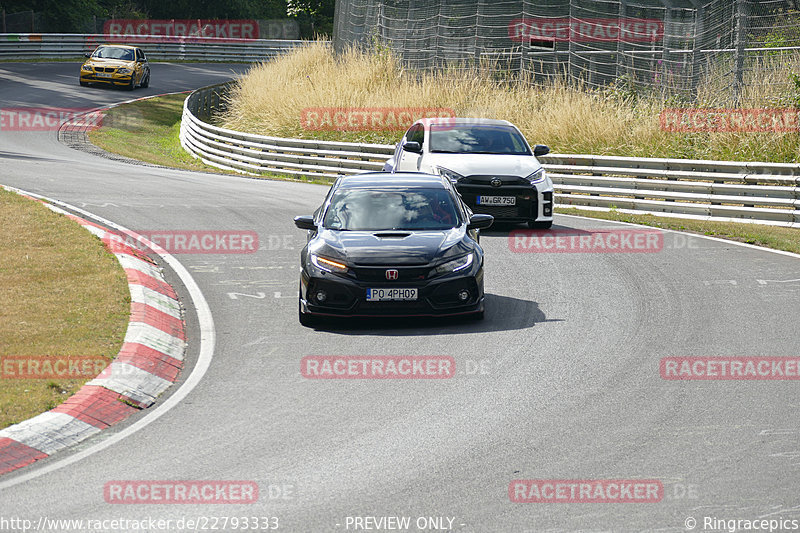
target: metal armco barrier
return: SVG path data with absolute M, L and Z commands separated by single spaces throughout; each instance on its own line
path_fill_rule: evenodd
M 341 174 L 382 170 L 384 163 L 394 151 L 394 146 L 390 145 L 352 143 L 270 137 L 240 132 L 214 126 L 205 121 L 223 108 L 225 95 L 229 82 L 200 89 L 190 94 L 185 101 L 180 132 L 181 145 L 192 155 L 215 167 L 252 174 L 270 172 L 285 174 L 334 178 Z
M 744 221 L 800 228 L 800 164 L 644 158 L 584 155 L 551 154 L 540 158 L 555 185 L 557 205 L 585 209 L 658 214 L 675 217 Z M 221 84 L 193 91 L 185 101 L 180 134 L 181 144 L 189 153 L 211 166 L 250 174 L 273 173 L 334 178 L 339 175 L 382 170 L 384 162 L 393 154 L 395 146 L 280 138 L 244 133 L 214 126 L 206 121 L 224 107 L 224 96 L 229 84 Z
M 93 51 L 97 45 L 106 43 L 135 45 L 141 47 L 150 60 L 187 60 L 233 62 L 255 62 L 267 59 L 307 42 L 296 40 L 235 39 L 229 38 L 158 36 L 107 35 L 99 34 L 0 34 L 0 60 L 61 59 L 82 58 L 83 54 Z

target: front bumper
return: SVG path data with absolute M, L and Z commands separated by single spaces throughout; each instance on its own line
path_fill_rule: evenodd
M 121 75 L 110 78 L 100 78 L 94 73 L 84 73 L 82 72 L 80 76 L 80 81 L 86 83 L 91 83 L 95 84 L 100 83 L 117 86 L 126 86 L 130 84 L 133 75 Z
M 484 310 L 483 266 L 480 265 L 461 275 L 452 275 L 420 281 L 411 281 L 401 274 L 400 281 L 389 282 L 383 281 L 369 281 L 331 273 L 302 271 L 300 289 L 300 302 L 301 312 L 313 315 L 347 317 L 401 317 L 424 316 L 449 316 L 479 313 Z M 418 299 L 414 301 L 370 302 L 366 301 L 367 288 L 418 288 Z M 469 297 L 465 302 L 458 299 L 458 293 L 464 289 L 469 290 Z M 325 291 L 327 297 L 323 303 L 315 297 L 319 290 Z
M 483 182 L 483 176 L 476 179 L 469 177 L 456 183 L 456 189 L 461 195 L 464 201 L 474 213 L 487 214 L 493 215 L 496 221 L 507 222 L 546 221 L 552 220 L 553 210 L 553 193 L 552 189 L 540 191 L 535 185 L 521 184 L 527 180 L 516 178 L 504 177 L 502 185 L 496 187 Z M 499 196 L 515 198 L 515 205 L 511 206 L 503 205 L 481 205 L 477 204 L 479 196 Z

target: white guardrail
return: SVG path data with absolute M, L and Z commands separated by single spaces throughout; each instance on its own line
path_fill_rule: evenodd
M 185 37 L 169 36 L 83 34 L 0 34 L 0 60 L 62 59 L 79 58 L 95 49 L 97 45 L 107 43 L 136 45 L 141 47 L 149 60 L 189 60 L 223 62 L 259 62 L 281 53 L 308 41 L 222 38 L 189 36 Z
M 617 157 L 609 156 L 552 154 L 539 158 L 555 184 L 556 205 L 595 210 L 616 209 L 621 212 L 648 213 L 687 218 L 729 220 L 795 227 L 800 227 L 800 164 Z M 224 95 L 229 84 L 221 84 L 200 89 L 190 94 L 184 103 L 180 140 L 185 150 L 208 165 L 249 174 L 273 173 L 334 178 L 339 175 L 382 170 L 384 163 L 393 153 L 396 146 L 281 138 L 239 132 L 211 125 L 208 120 L 224 106 Z

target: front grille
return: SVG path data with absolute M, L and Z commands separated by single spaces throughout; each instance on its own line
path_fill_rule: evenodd
M 532 219 L 536 217 L 537 210 L 537 192 L 536 187 L 531 185 L 527 180 L 522 180 L 528 186 L 522 186 L 515 184 L 505 184 L 500 187 L 493 187 L 485 183 L 477 184 L 478 183 L 464 184 L 463 179 L 456 186 L 463 199 L 473 212 L 477 214 L 489 214 L 498 219 Z M 477 196 L 514 196 L 516 200 L 516 206 L 507 206 L 477 205 Z M 517 180 L 522 178 L 513 178 Z
M 502 183 L 502 186 L 530 186 L 530 182 L 524 178 L 516 176 L 500 175 L 469 175 L 458 181 L 459 184 L 470 185 L 491 186 L 491 180 L 495 178 L 500 179 Z
M 389 283 L 418 281 L 426 279 L 431 269 L 430 267 L 390 267 L 354 267 L 350 270 L 355 273 L 357 280 L 363 281 Z M 387 280 L 385 272 L 389 269 L 394 269 L 398 270 L 398 280 Z
M 116 71 L 116 67 L 95 67 L 95 71 L 98 72 L 108 72 L 112 73 Z
M 480 214 L 488 214 L 498 218 L 516 218 L 520 217 L 518 207 L 514 206 L 490 206 L 476 205 L 471 207 L 473 213 Z

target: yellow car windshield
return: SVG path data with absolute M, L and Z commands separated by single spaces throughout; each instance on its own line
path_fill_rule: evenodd
M 114 59 L 128 61 L 134 61 L 134 51 L 130 49 L 115 47 L 106 47 L 97 48 L 92 57 L 102 59 Z

